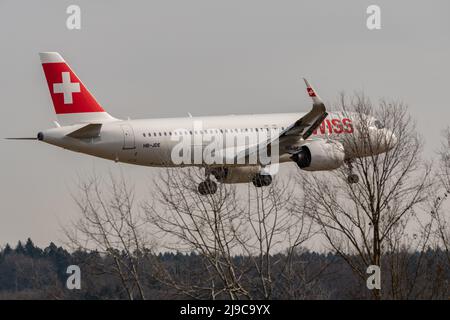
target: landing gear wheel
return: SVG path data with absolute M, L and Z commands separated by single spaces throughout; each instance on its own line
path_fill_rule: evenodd
M 350 174 L 347 178 L 348 183 L 350 184 L 354 184 L 359 182 L 359 176 L 355 174 Z
M 198 192 L 202 195 L 204 195 L 215 194 L 217 190 L 217 184 L 213 181 L 208 179 L 202 182 L 198 185 Z
M 345 161 L 345 162 L 348 168 L 348 175 L 347 180 L 349 184 L 354 184 L 359 182 L 359 176 L 353 173 L 353 167 L 352 160 L 350 159 L 348 160 Z
M 268 186 L 272 183 L 272 179 L 271 175 L 264 175 L 259 174 L 255 175 L 252 181 L 255 187 L 259 187 Z

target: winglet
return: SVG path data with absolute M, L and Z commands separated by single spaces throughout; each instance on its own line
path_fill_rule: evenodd
M 312 99 L 314 104 L 323 104 L 323 102 L 319 96 L 317 94 L 306 78 L 303 78 L 303 79 L 305 83 L 307 88 L 307 92 L 308 94 Z

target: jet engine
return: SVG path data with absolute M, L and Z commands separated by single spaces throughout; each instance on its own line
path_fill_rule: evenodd
M 331 170 L 339 168 L 344 162 L 345 158 L 345 154 L 343 145 L 337 141 L 327 140 L 316 140 L 302 146 L 301 146 L 300 150 L 291 156 L 291 158 L 302 170 L 312 171 Z

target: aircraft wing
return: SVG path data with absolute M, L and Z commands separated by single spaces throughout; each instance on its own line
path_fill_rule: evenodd
M 284 130 L 280 135 L 280 140 L 285 136 L 293 136 L 300 137 L 305 141 L 312 133 L 322 122 L 327 116 L 326 108 L 323 102 L 309 83 L 305 78 L 304 80 L 307 87 L 307 91 L 309 95 L 313 101 L 313 106 L 311 111 Z
M 304 79 L 307 89 L 308 95 L 312 98 L 313 106 L 309 112 L 282 131 L 281 131 L 279 135 L 271 138 L 258 145 L 251 146 L 244 150 L 238 153 L 235 160 L 239 162 L 236 163 L 242 163 L 244 157 L 246 160 L 251 155 L 261 149 L 266 148 L 270 153 L 270 150 L 274 141 L 278 140 L 280 150 L 286 150 L 290 146 L 296 144 L 300 140 L 306 140 L 328 115 L 324 103 L 306 79 Z

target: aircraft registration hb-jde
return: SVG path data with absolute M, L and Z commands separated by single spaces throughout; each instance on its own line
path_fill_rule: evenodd
M 205 180 L 198 185 L 199 194 L 214 194 L 218 187 L 212 176 L 220 183 L 236 183 L 251 182 L 258 187 L 270 185 L 272 179 L 270 167 L 279 163 L 294 161 L 301 169 L 311 171 L 336 169 L 356 158 L 388 151 L 396 142 L 393 133 L 386 129 L 380 121 L 370 118 L 370 129 L 373 134 L 385 136 L 391 142 L 354 154 L 343 137 L 355 134 L 355 120 L 340 112 L 330 114 L 329 118 L 324 104 L 305 78 L 307 91 L 313 102 L 313 108 L 307 113 L 287 113 L 248 115 L 236 115 L 135 120 L 119 120 L 108 114 L 95 99 L 61 56 L 55 52 L 45 52 L 39 54 L 57 117 L 56 127 L 38 133 L 37 138 L 10 138 L 14 139 L 35 139 L 67 149 L 115 161 L 147 166 L 163 167 L 184 166 L 188 165 L 205 166 Z M 204 154 L 200 162 L 189 162 L 193 156 L 184 150 L 186 140 L 193 150 L 207 151 L 209 142 L 214 141 L 215 148 L 210 148 L 213 163 L 206 163 Z M 358 183 L 358 176 L 353 173 L 349 166 L 348 183 Z M 260 150 L 265 150 L 271 157 L 271 163 L 263 162 Z M 226 141 L 234 141 L 233 153 Z M 180 140 L 184 141 L 183 148 L 179 148 Z M 249 158 L 257 159 L 251 164 Z M 277 159 L 273 160 L 273 154 L 277 154 Z M 180 162 L 180 157 L 185 160 Z

